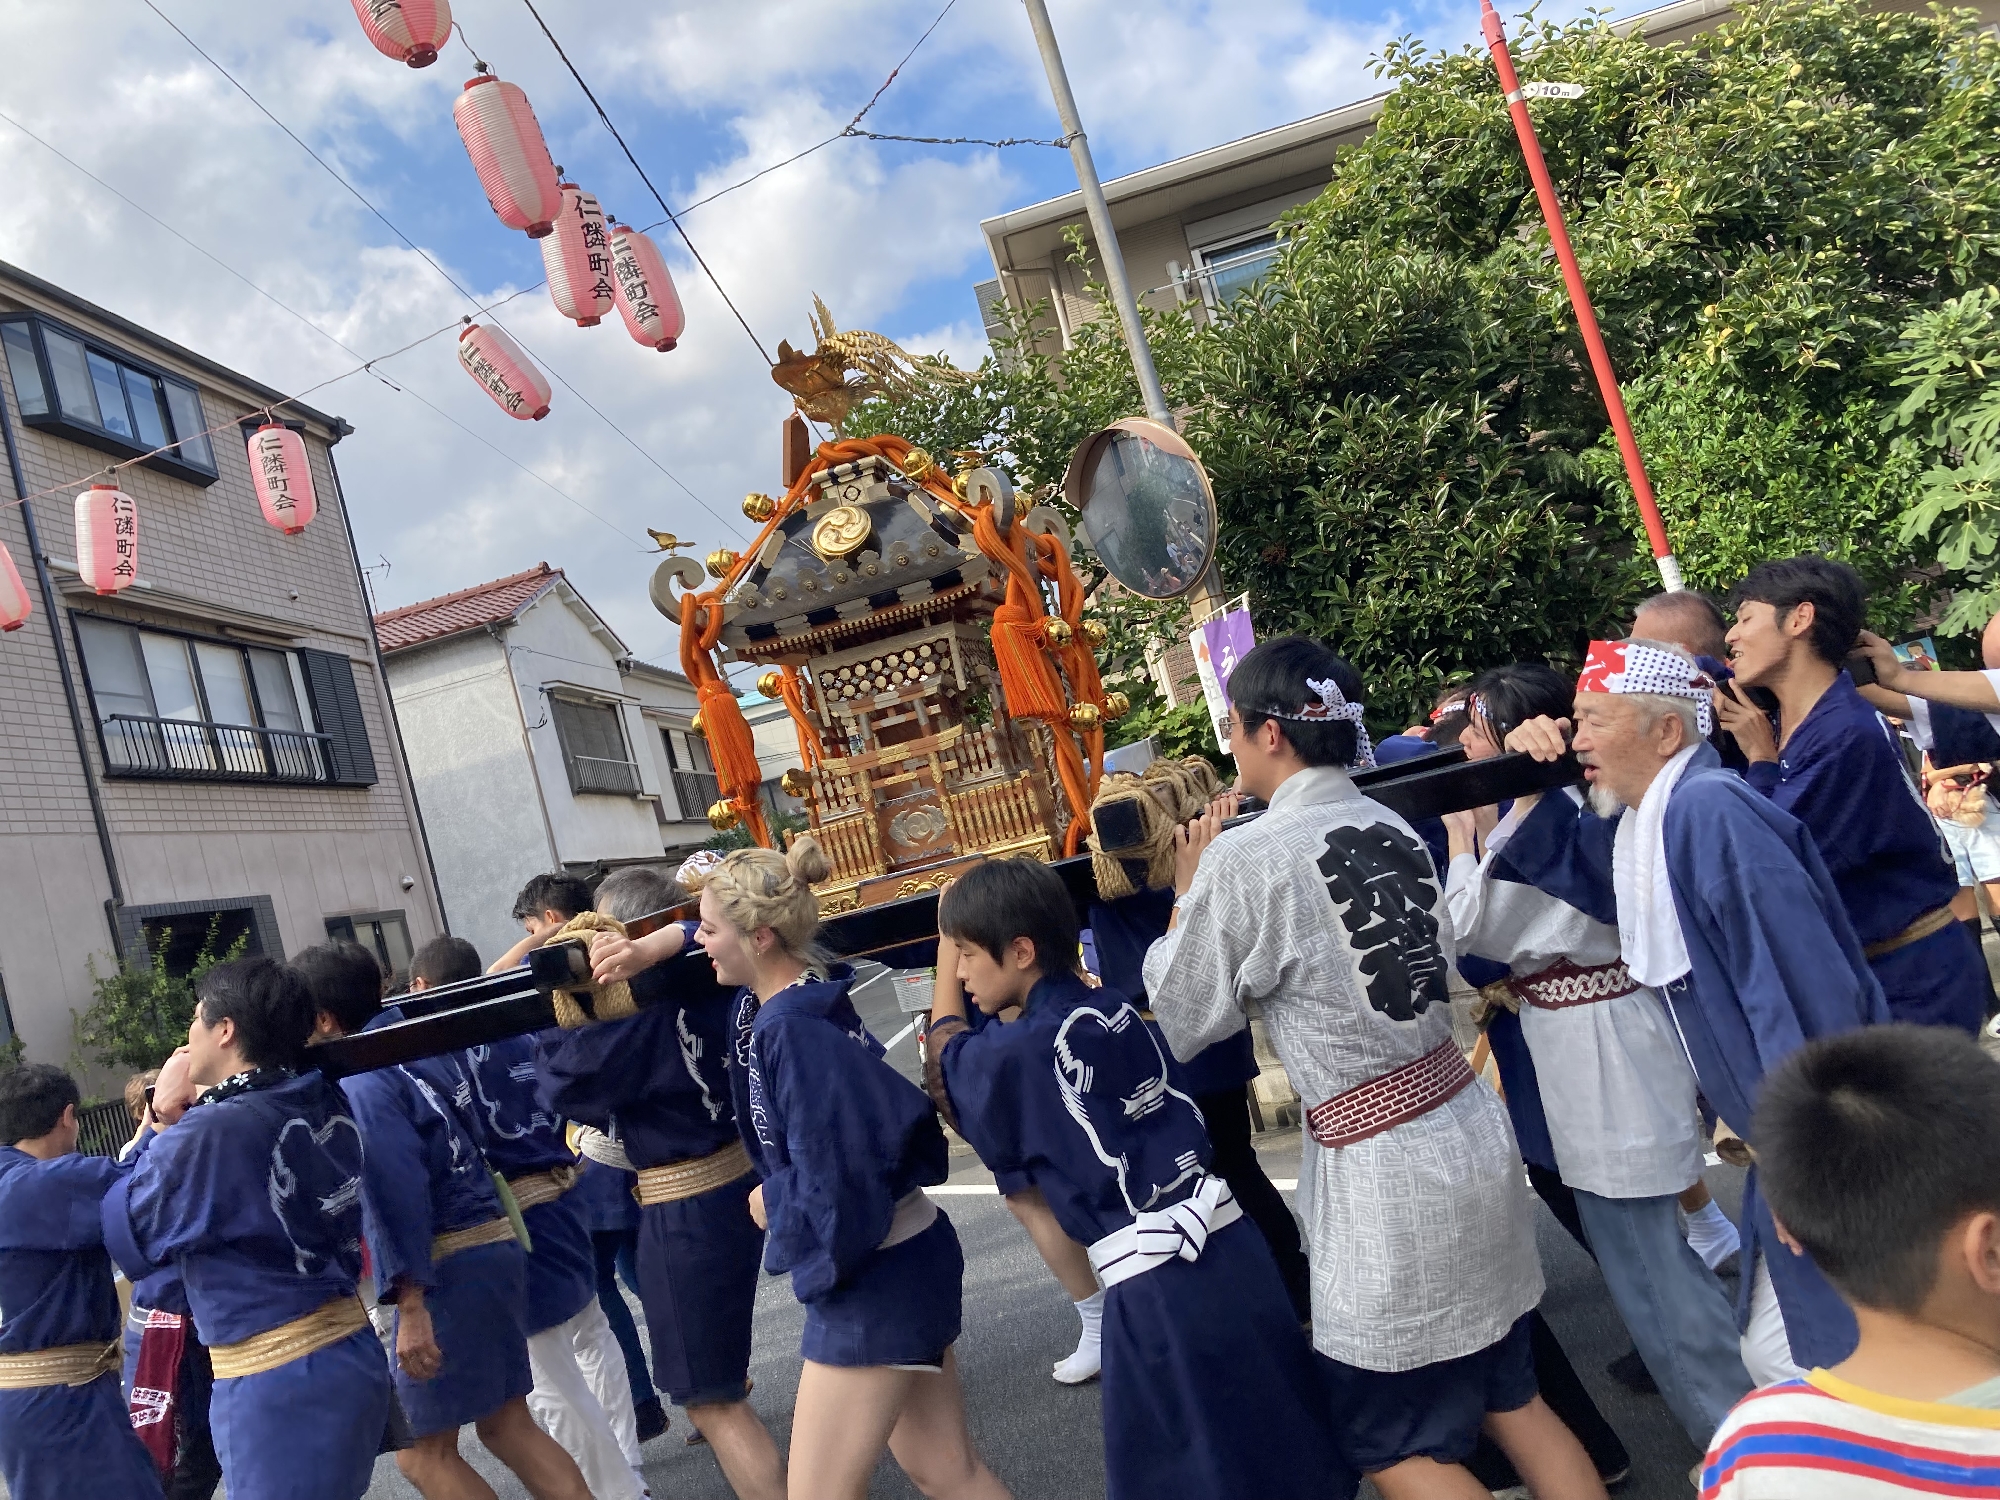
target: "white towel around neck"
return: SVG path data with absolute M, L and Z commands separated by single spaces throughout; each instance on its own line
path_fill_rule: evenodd
M 1622 958 L 1635 980 L 1656 989 L 1686 975 L 1691 967 L 1669 877 L 1664 840 L 1664 816 L 1672 793 L 1699 745 L 1682 750 L 1659 771 L 1636 809 L 1625 809 L 1615 833 L 1613 870 Z

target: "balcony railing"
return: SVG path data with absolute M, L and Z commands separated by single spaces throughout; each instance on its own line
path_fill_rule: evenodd
M 118 776 L 213 781 L 271 781 L 293 783 L 326 783 L 331 737 L 325 734 L 188 720 L 113 714 L 103 722 L 108 775 Z
M 720 799 L 719 780 L 715 773 L 676 769 L 672 773 L 676 798 L 683 820 L 706 818 L 707 808 Z
M 636 795 L 641 790 L 638 767 L 628 760 L 583 756 L 567 756 L 573 793 L 594 793 Z

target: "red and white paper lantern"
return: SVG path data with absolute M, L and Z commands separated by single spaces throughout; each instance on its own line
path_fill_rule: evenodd
M 499 328 L 470 324 L 461 335 L 458 346 L 459 362 L 505 412 L 521 420 L 539 420 L 548 414 L 551 392 L 549 383 L 510 336 Z
M 610 231 L 613 279 L 619 311 L 635 340 L 663 352 L 674 349 L 685 327 L 685 316 L 663 256 L 648 235 L 624 225 L 614 225 Z
M 309 466 L 306 445 L 300 434 L 281 424 L 265 424 L 248 441 L 248 456 L 254 485 L 265 520 L 289 536 L 300 534 L 317 514 L 316 494 Z
M 31 601 L 14 562 L 4 543 L 0 543 L 0 632 L 10 632 L 21 628 L 32 612 Z
M 491 206 L 504 224 L 539 239 L 550 234 L 563 205 L 556 170 L 527 97 L 518 86 L 484 73 L 468 81 L 453 107 L 454 121 Z
M 354 10 L 369 41 L 383 54 L 417 69 L 433 64 L 448 40 L 453 22 L 448 0 L 353 0 Z
M 78 495 L 75 505 L 75 526 L 78 570 L 83 582 L 100 595 L 112 595 L 128 587 L 136 580 L 138 552 L 138 525 L 136 501 L 113 485 L 98 483 Z
M 562 208 L 551 234 L 540 241 L 551 298 L 561 314 L 581 327 L 596 326 L 613 308 L 615 297 L 611 276 L 612 266 L 605 216 L 597 199 L 571 182 L 560 184 Z

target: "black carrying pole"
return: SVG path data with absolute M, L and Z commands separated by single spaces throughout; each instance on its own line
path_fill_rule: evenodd
M 555 1024 L 553 990 L 588 981 L 587 945 L 581 940 L 531 951 L 524 966 L 398 1000 L 404 1020 L 318 1045 L 308 1055 L 324 1074 L 336 1078 L 544 1029 Z M 1569 785 L 1583 779 L 1573 755 L 1544 763 L 1516 753 L 1472 762 L 1454 748 L 1355 775 L 1356 786 L 1412 823 Z M 838 957 L 851 959 L 890 954 L 936 940 L 939 893 L 933 890 L 829 918 L 818 935 L 822 945 Z M 1087 854 L 1053 862 L 1080 914 L 1097 896 L 1091 856 Z M 630 925 L 652 931 L 675 914 L 665 912 Z M 1240 815 L 1230 827 L 1262 816 L 1262 811 Z

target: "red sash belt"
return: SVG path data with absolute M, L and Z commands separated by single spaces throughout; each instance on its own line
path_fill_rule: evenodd
M 1473 1081 L 1474 1076 L 1454 1041 L 1448 1038 L 1420 1058 L 1326 1100 L 1309 1111 L 1307 1121 L 1312 1137 L 1324 1147 L 1337 1148 L 1357 1143 L 1418 1117 L 1446 1102 Z
M 1513 994 L 1524 1003 L 1540 1009 L 1557 1010 L 1596 1003 L 1634 993 L 1643 987 L 1631 976 L 1622 960 L 1591 967 L 1580 967 L 1566 959 L 1524 979 L 1509 979 L 1508 984 Z

